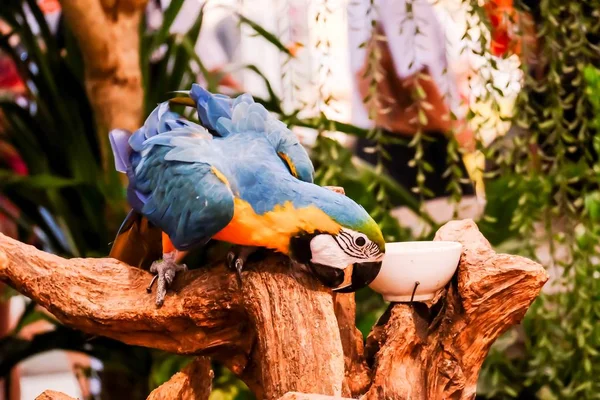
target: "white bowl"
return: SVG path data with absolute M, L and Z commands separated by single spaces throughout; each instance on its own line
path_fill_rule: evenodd
M 447 241 L 418 241 L 414 242 L 402 242 L 386 243 L 386 252 L 381 269 L 377 277 L 369 286 L 374 290 L 382 294 L 385 301 L 400 302 L 417 301 L 429 300 L 450 281 L 458 266 L 462 250 L 462 243 Z

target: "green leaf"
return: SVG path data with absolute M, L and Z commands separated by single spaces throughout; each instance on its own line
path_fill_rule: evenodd
M 241 23 L 245 24 L 252 28 L 256 33 L 258 35 L 262 37 L 272 44 L 281 51 L 291 57 L 294 57 L 290 50 L 278 39 L 276 35 L 270 32 L 265 29 L 259 24 L 240 14 L 238 14 L 238 19 L 239 17 Z
M 14 172 L 5 170 L 0 170 L 0 187 L 4 186 L 8 187 L 13 186 L 21 186 L 30 189 L 57 189 L 76 186 L 83 183 L 80 181 L 47 174 L 43 175 L 23 176 L 15 174 Z
M 160 45 L 164 43 L 169 34 L 171 27 L 179 12 L 183 4 L 184 0 L 171 0 L 167 8 L 163 14 L 163 21 L 160 27 L 154 35 L 150 49 L 150 51 L 157 49 Z
M 262 78 L 267 89 L 269 96 L 270 111 L 278 113 L 283 113 L 280 107 L 281 102 L 282 103 L 281 99 L 277 96 L 272 87 L 268 79 L 259 69 L 259 68 L 252 64 L 248 64 L 241 67 L 241 68 L 246 69 L 252 71 Z

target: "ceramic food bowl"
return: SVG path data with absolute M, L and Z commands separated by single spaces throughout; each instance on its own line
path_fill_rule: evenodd
M 377 277 L 369 286 L 374 290 L 381 294 L 386 301 L 397 302 L 420 301 L 429 300 L 450 281 L 458 266 L 463 246 L 459 242 L 443 241 L 418 241 L 416 242 L 395 242 L 386 244 L 386 252 L 380 272 Z

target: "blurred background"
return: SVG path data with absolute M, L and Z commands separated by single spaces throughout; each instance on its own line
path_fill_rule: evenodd
M 379 222 L 387 241 L 431 239 L 439 226 L 452 218 L 473 218 L 497 251 L 523 255 L 541 261 L 552 277 L 520 325 L 503 335 L 490 352 L 478 381 L 478 399 L 593 399 L 600 394 L 600 162 L 600 41 L 600 1 L 594 0 L 251 0 L 150 0 L 134 14 L 118 14 L 119 2 L 91 0 L 89 10 L 79 16 L 72 0 L 3 0 L 0 9 L 0 232 L 45 250 L 67 257 L 104 257 L 127 209 L 122 181 L 114 170 L 106 139 L 109 128 L 135 129 L 158 103 L 198 81 L 211 90 L 232 95 L 247 91 L 292 128 L 312 155 L 318 184 L 341 186 Z M 191 359 L 82 334 L 59 324 L 51 315 L 8 287 L 0 285 L 0 400 L 32 399 L 49 388 L 83 399 L 145 399 L 148 393 L 180 369 Z M 129 45 L 131 54 L 121 82 L 108 90 L 88 44 L 108 38 L 112 41 L 106 59 Z M 357 325 L 365 336 L 387 306 L 379 295 L 366 288 L 357 294 Z M 223 366 L 215 364 L 213 399 L 252 399 L 250 391 Z M 130 24 L 117 35 L 110 29 L 124 20 Z M 91 33 L 84 25 L 101 27 Z

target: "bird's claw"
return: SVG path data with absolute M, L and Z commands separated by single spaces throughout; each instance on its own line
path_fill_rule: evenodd
M 152 291 L 152 286 L 153 286 L 155 282 L 158 277 L 158 274 L 154 275 L 149 285 L 146 289 L 147 293 L 151 293 Z
M 234 247 L 227 255 L 227 264 L 230 269 L 236 272 L 238 282 L 241 288 L 242 284 L 242 272 L 244 268 L 246 262 L 248 258 L 256 249 L 252 247 Z
M 244 260 L 243 260 L 237 256 L 235 252 L 231 251 L 230 251 L 227 256 L 227 262 L 229 269 L 230 269 L 236 272 L 237 279 L 240 286 L 241 287 L 243 282 L 242 279 L 242 273 L 244 265 Z
M 239 284 L 241 288 L 243 282 L 242 279 L 242 273 L 244 265 L 244 262 L 240 259 L 239 258 L 235 260 L 235 262 L 234 266 Z
M 178 264 L 169 258 L 166 257 L 162 260 L 155 261 L 150 268 L 150 272 L 156 274 L 153 278 L 150 284 L 146 290 L 150 294 L 153 285 L 156 280 L 158 280 L 156 300 L 156 304 L 159 308 L 163 304 L 166 295 L 167 289 L 172 283 L 175 277 L 178 272 L 187 271 L 187 266 L 184 264 Z

